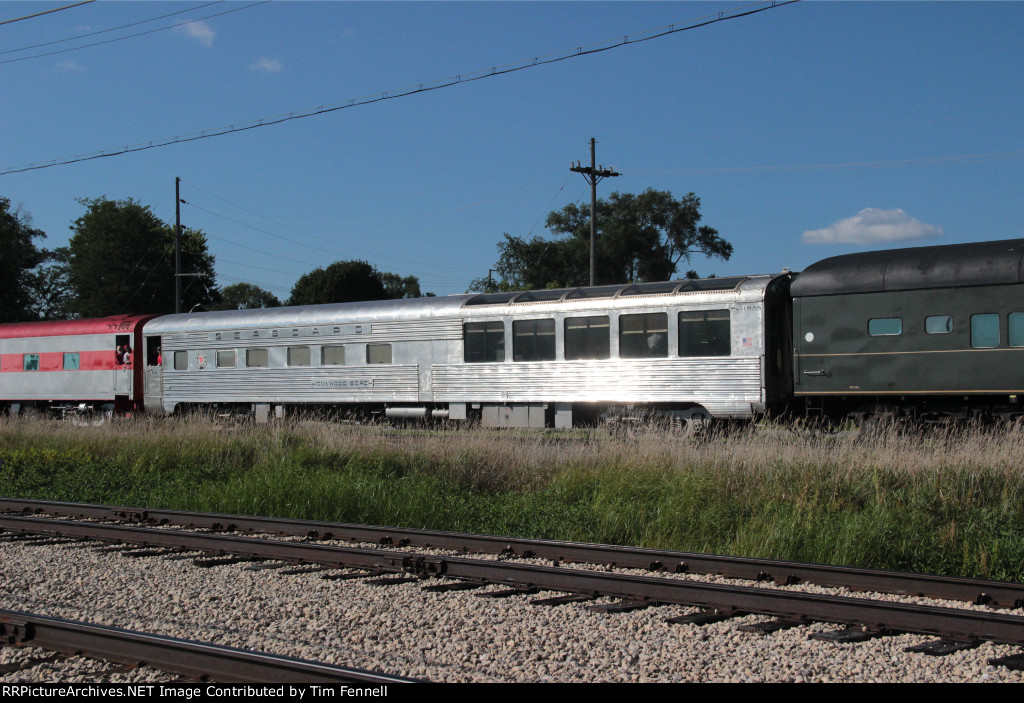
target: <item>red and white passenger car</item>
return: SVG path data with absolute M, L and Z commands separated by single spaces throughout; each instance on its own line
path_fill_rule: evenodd
M 143 372 L 146 360 L 141 353 L 143 325 L 155 315 L 121 315 L 106 318 L 52 322 L 31 322 L 0 325 L 0 402 L 13 414 L 30 414 L 41 411 L 59 412 L 63 414 L 94 415 L 99 419 L 113 412 L 127 413 L 142 407 L 144 386 Z M 127 345 L 133 350 L 129 364 L 120 363 L 117 349 Z

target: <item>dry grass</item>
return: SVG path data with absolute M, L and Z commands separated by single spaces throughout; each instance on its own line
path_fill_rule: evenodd
M 765 423 L 720 431 L 698 440 L 653 430 L 618 437 L 599 429 L 557 433 L 475 430 L 395 430 L 389 427 L 315 423 L 289 423 L 267 426 L 221 424 L 201 418 L 159 420 L 146 418 L 86 429 L 49 421 L 0 420 L 0 493 L 28 497 L 277 515 L 604 542 L 1018 579 L 1024 577 L 1024 431 L 961 427 L 909 432 L 889 429 L 864 437 L 854 432 L 826 435 Z

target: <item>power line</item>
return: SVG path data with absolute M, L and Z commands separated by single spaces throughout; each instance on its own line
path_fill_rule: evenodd
M 680 169 L 623 169 L 622 173 L 633 174 L 662 175 L 723 175 L 746 174 L 763 174 L 789 172 L 830 170 L 848 170 L 956 163 L 963 163 L 995 160 L 1024 158 L 1024 151 L 1008 151 L 991 153 L 867 162 L 857 162 L 822 164 L 782 165 Z
M 230 125 L 189 134 L 176 136 L 73 157 L 65 157 L 5 168 L 0 175 L 16 173 L 114 156 L 241 132 L 355 107 L 437 90 L 593 54 L 647 41 L 729 20 L 736 19 L 797 2 L 800 0 L 767 0 L 693 19 L 681 26 L 677 23 L 541 56 L 411 86 L 394 91 L 387 91 L 342 102 L 260 119 L 236 125 Z
M 151 34 L 169 29 L 244 10 L 270 2 L 270 0 L 262 0 L 251 4 L 198 18 L 146 31 L 106 40 L 60 50 L 40 53 L 28 56 L 2 60 L 0 64 L 12 63 L 74 51 L 81 49 L 107 44 Z
M 106 33 L 144 24 L 180 14 L 191 12 L 207 7 L 224 2 L 226 0 L 214 0 L 213 2 L 151 18 L 119 26 L 78 35 L 61 39 L 8 50 L 0 51 L 0 55 L 44 47 Z
M 211 191 L 198 186 L 182 179 L 183 183 L 220 201 L 249 214 L 258 219 L 266 221 L 310 238 L 324 242 L 334 247 L 338 246 L 336 240 L 316 235 L 288 224 L 273 219 L 231 201 Z M 215 216 L 268 235 L 340 257 L 351 256 L 341 253 L 336 249 L 323 249 L 255 226 L 201 206 L 189 200 L 186 204 Z M 360 247 L 346 247 L 360 253 L 359 255 L 421 267 L 460 271 L 469 270 L 465 267 L 432 264 L 396 257 Z M 439 211 L 389 220 L 390 222 L 421 221 L 426 217 L 464 210 L 505 197 L 512 191 L 506 190 L 498 195 Z M 354 233 L 360 236 L 371 232 L 362 231 Z M 446 228 L 451 223 L 445 223 Z M 424 232 L 434 231 L 429 229 Z
M 60 11 L 70 9 L 96 1 L 94 0 L 82 0 L 82 1 L 65 6 L 39 12 L 30 15 L 8 20 L 0 21 L 0 25 L 3 25 L 25 20 Z

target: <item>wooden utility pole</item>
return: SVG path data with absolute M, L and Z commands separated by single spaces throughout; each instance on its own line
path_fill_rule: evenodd
M 181 313 L 181 300 L 182 296 L 181 285 L 181 242 L 180 201 L 180 177 L 176 177 L 175 182 L 176 215 L 175 238 L 175 313 Z
M 596 163 L 596 140 L 592 137 L 590 141 L 591 163 L 590 167 L 581 167 L 580 162 L 576 162 L 575 166 L 571 166 L 570 170 L 584 175 L 585 179 L 591 186 L 591 201 L 590 224 L 591 235 L 590 240 L 590 286 L 596 285 L 596 191 L 597 183 L 607 177 L 614 177 L 622 175 L 610 168 L 598 167 Z

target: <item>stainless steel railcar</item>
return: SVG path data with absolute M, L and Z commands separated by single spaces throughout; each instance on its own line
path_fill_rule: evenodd
M 146 368 L 146 410 L 169 414 L 186 407 L 214 407 L 226 411 L 254 412 L 258 421 L 308 407 L 367 407 L 391 417 L 443 417 L 455 420 L 477 417 L 487 426 L 569 426 L 602 413 L 660 412 L 684 424 L 711 417 L 750 418 L 787 403 L 791 395 L 789 274 L 657 283 L 174 315 L 163 316 L 145 325 L 147 355 L 162 347 L 163 364 Z

